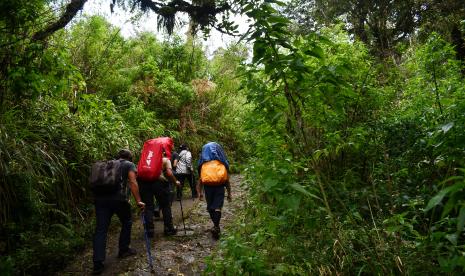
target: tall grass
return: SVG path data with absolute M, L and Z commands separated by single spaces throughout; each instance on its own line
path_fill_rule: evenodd
M 93 212 L 89 212 L 91 195 L 88 185 L 89 165 L 96 160 L 113 158 L 119 148 L 129 148 L 138 153 L 141 144 L 147 136 L 155 137 L 161 134 L 155 124 L 141 135 L 140 131 L 132 131 L 140 126 L 132 124 L 141 122 L 141 117 L 147 117 L 143 112 L 133 112 L 132 121 L 125 121 L 111 102 L 102 100 L 95 96 L 87 96 L 80 99 L 81 111 L 75 114 L 70 112 L 66 101 L 46 97 L 38 101 L 28 103 L 27 109 L 12 108 L 2 114 L 0 128 L 0 222 L 1 242 L 6 245 L 4 250 L 9 256 L 0 258 L 0 264 L 9 264 L 13 273 L 30 273 L 40 267 L 44 274 L 56 269 L 74 254 L 75 250 L 83 245 L 84 237 L 90 232 L 84 228 L 77 232 L 76 225 L 85 222 Z M 46 252 L 55 252 L 53 256 Z

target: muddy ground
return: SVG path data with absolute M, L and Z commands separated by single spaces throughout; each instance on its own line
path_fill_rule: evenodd
M 150 244 L 153 261 L 154 273 L 151 273 L 148 264 L 143 228 L 140 216 L 134 213 L 133 222 L 131 247 L 138 251 L 137 255 L 124 259 L 117 259 L 118 250 L 119 224 L 117 220 L 112 220 L 113 230 L 109 235 L 107 245 L 107 255 L 105 263 L 105 270 L 102 275 L 200 275 L 205 268 L 204 260 L 215 248 L 218 242 L 211 237 L 210 229 L 213 225 L 206 210 L 206 201 L 193 200 L 189 197 L 182 200 L 185 225 L 188 230 L 185 236 L 179 201 L 175 201 L 172 206 L 173 216 L 178 232 L 176 236 L 167 237 L 163 236 L 163 222 L 159 218 L 155 222 L 155 235 Z M 226 198 L 222 214 L 221 227 L 224 234 L 224 228 L 233 221 L 236 211 L 242 207 L 244 193 L 240 185 L 241 179 L 240 175 L 232 175 L 231 181 L 233 200 L 229 203 Z M 80 254 L 71 265 L 56 275 L 92 275 L 92 248 L 90 247 Z M 185 188 L 184 195 L 190 194 Z

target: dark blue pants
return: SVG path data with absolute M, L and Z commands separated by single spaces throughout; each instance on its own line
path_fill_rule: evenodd
M 168 182 L 161 181 L 157 181 L 151 182 L 138 181 L 139 185 L 140 194 L 143 202 L 146 204 L 145 209 L 145 214 L 147 230 L 149 234 L 153 235 L 154 231 L 153 213 L 154 205 L 154 196 L 158 203 L 163 215 L 164 225 L 165 230 L 170 230 L 174 228 L 172 220 L 171 203 L 171 188 Z
M 107 236 L 108 230 L 113 214 L 117 214 L 122 226 L 119 239 L 119 248 L 120 252 L 128 251 L 131 238 L 131 229 L 132 225 L 131 210 L 130 202 L 113 200 L 95 200 L 96 226 L 93 243 L 93 259 L 94 263 L 99 262 L 103 262 L 105 259 Z
M 215 226 L 215 227 L 219 227 L 221 216 L 221 207 L 222 209 L 224 203 L 225 189 L 225 185 L 215 186 L 211 186 L 203 185 L 204 189 L 207 206 L 207 211 L 209 212 L 210 216 L 211 219 Z
M 220 209 L 223 207 L 225 194 L 225 185 L 215 186 L 211 186 L 203 185 L 204 189 L 207 206 L 207 210 L 211 210 Z

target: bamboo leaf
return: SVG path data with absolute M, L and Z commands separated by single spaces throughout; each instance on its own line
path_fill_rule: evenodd
M 425 212 L 429 211 L 431 209 L 439 204 L 442 200 L 446 194 L 447 193 L 446 189 L 441 191 L 430 200 L 427 205 L 425 209 Z
M 297 183 L 294 183 L 290 185 L 290 187 L 299 192 L 309 197 L 315 198 L 316 199 L 321 200 L 321 198 L 309 192 L 301 185 Z
M 443 200 L 444 196 L 448 194 L 449 193 L 453 193 L 463 188 L 465 184 L 464 182 L 460 182 L 456 184 L 446 188 L 442 190 L 429 201 L 425 209 L 425 212 L 429 211 L 431 209 L 436 206 Z
M 460 234 L 463 230 L 465 223 L 465 206 L 462 206 L 460 209 L 458 218 L 457 219 L 457 234 Z

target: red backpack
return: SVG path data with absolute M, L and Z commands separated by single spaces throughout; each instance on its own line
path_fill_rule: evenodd
M 162 168 L 162 163 L 163 151 L 165 149 L 166 157 L 170 158 L 173 147 L 173 142 L 171 138 L 167 137 L 160 137 L 158 138 L 152 139 L 145 141 L 143 147 L 139 162 L 137 167 L 138 173 L 138 178 L 143 181 L 153 181 L 159 178 Z
M 171 159 L 171 153 L 174 147 L 174 144 L 172 138 L 168 137 L 159 137 L 155 139 L 153 140 L 155 140 L 162 145 L 165 150 L 166 154 L 166 157 L 169 159 Z

